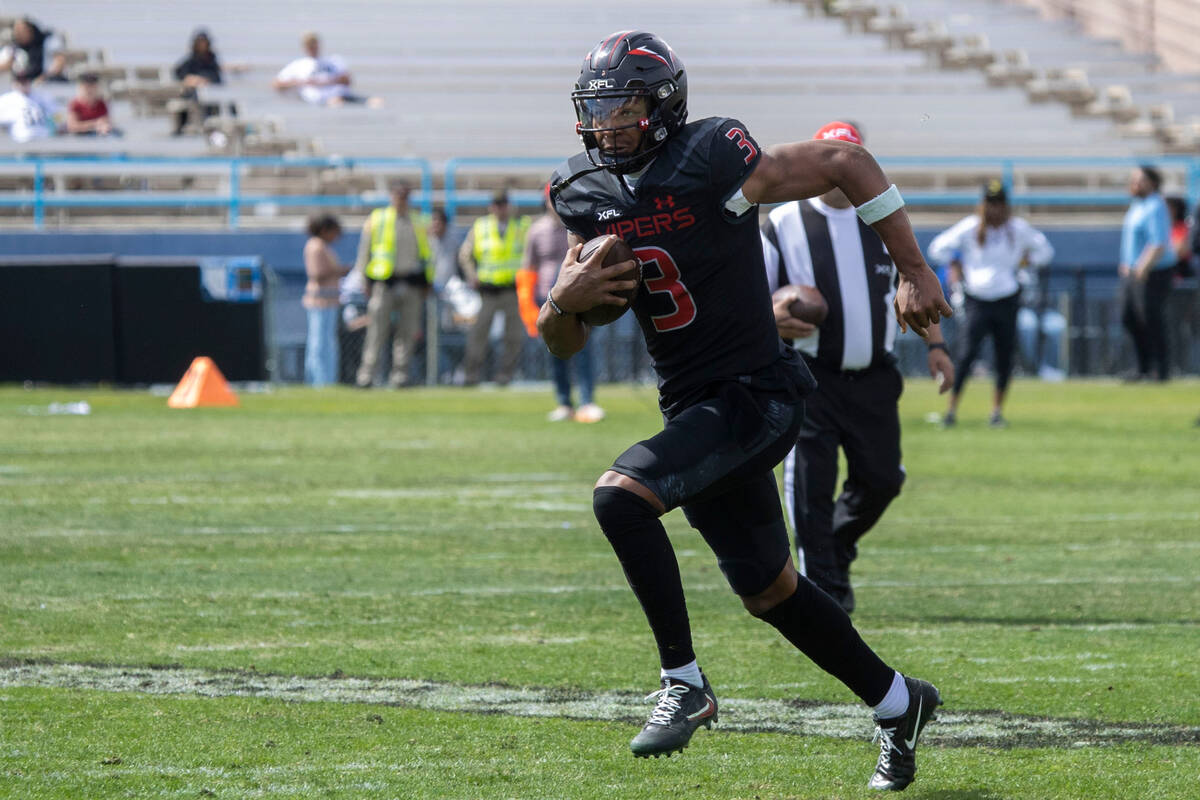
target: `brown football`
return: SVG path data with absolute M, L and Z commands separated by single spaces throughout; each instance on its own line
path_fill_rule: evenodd
M 800 297 L 789 305 L 789 313 L 794 317 L 808 323 L 819 326 L 825 321 L 828 313 L 828 305 L 824 298 L 815 286 L 798 285 L 793 287 L 799 291 Z
M 615 292 L 627 300 L 626 305 L 601 304 L 578 314 L 583 321 L 594 326 L 611 324 L 625 313 L 637 292 L 637 286 L 630 290 Z M 600 266 L 607 266 L 629 260 L 638 261 L 632 249 L 624 240 L 617 239 L 607 253 Z M 587 261 L 609 237 L 602 235 L 589 240 L 584 245 L 577 260 L 581 262 Z M 623 280 L 638 280 L 640 275 L 640 266 L 636 262 L 634 267 L 616 278 Z

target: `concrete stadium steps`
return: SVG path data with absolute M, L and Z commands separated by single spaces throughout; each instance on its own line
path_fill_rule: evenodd
M 252 4 L 214 0 L 198 19 L 195 9 L 171 3 L 110 0 L 101 12 L 84 0 L 44 0 L 37 13 L 49 24 L 68 29 L 81 46 L 106 48 L 115 62 L 150 66 L 172 64 L 182 56 L 192 29 L 207 26 L 225 65 L 247 64 L 247 72 L 229 77 L 229 89 L 248 115 L 280 119 L 283 136 L 316 143 L 321 152 L 348 155 L 418 155 L 438 161 L 457 156 L 566 154 L 577 147 L 567 95 L 583 53 L 609 31 L 633 26 L 656 30 L 671 42 L 690 69 L 693 118 L 718 113 L 741 117 L 764 143 L 801 137 L 832 116 L 852 116 L 867 127 L 873 148 L 883 154 L 1067 153 L 1122 154 L 1146 149 L 1118 135 L 1107 121 L 1077 120 L 1052 105 L 1031 106 L 1020 90 L 990 90 L 979 71 L 940 72 L 922 52 L 890 48 L 882 37 L 848 33 L 840 19 L 809 15 L 800 4 L 759 0 L 737 4 L 671 0 L 653 5 L 615 0 L 600 8 L 564 10 L 562 3 L 536 0 L 504 6 L 482 0 L 456 0 L 438 5 L 347 0 L 330 16 L 324 5 L 266 0 Z M 917 0 L 907 5 L 914 20 L 942 18 L 953 33 L 985 28 L 995 47 L 1020 41 L 1040 58 L 1053 53 L 1098 67 L 1107 58 L 1119 75 L 1128 60 L 1107 44 L 1067 35 L 1067 25 L 1041 23 L 1028 9 L 978 0 L 955 3 Z M 309 27 L 323 33 L 324 52 L 347 57 L 357 91 L 386 100 L 382 110 L 312 108 L 271 92 L 268 82 L 282 64 L 298 54 L 298 36 Z M 164 120 L 129 120 L 127 147 L 162 152 Z
M 1141 156 L 1162 152 L 1158 140 L 1127 135 L 1107 117 L 1078 117 L 1062 102 L 1031 103 L 1024 88 L 991 86 L 981 69 L 944 70 L 927 52 L 893 47 L 884 36 L 851 31 L 838 17 L 810 16 L 802 4 L 767 0 L 633 2 L 616 0 L 588 9 L 542 0 L 503 5 L 483 0 L 449 0 L 440 4 L 346 0 L 331 14 L 326 3 L 214 0 L 202 8 L 159 0 L 106 0 L 102 7 L 89 0 L 43 0 L 34 12 L 46 25 L 68 31 L 73 46 L 105 50 L 107 63 L 148 69 L 169 68 L 183 56 L 193 29 L 208 28 L 228 75 L 220 97 L 237 100 L 240 121 L 318 155 L 424 157 L 434 165 L 436 199 L 441 199 L 441 171 L 446 160 L 459 157 L 563 158 L 579 148 L 569 96 L 583 54 L 604 35 L 625 27 L 654 30 L 670 42 L 689 69 L 691 117 L 722 115 L 739 117 L 763 145 L 804 138 L 829 119 L 850 118 L 864 125 L 871 149 L 882 158 L 909 156 Z M 1178 123 L 1200 112 L 1200 76 L 1156 75 L 1145 57 L 1126 54 L 1112 43 L 1082 37 L 1069 23 L 1040 21 L 1027 7 L 987 0 L 909 0 L 903 3 L 915 22 L 941 20 L 955 37 L 984 32 L 995 51 L 1023 48 L 1035 68 L 1083 66 L 1097 90 L 1111 83 L 1129 85 L 1139 104 L 1170 103 Z M 299 36 L 307 28 L 321 32 L 324 52 L 346 57 L 359 94 L 383 97 L 384 108 L 315 108 L 271 91 L 269 83 L 282 65 L 299 54 Z M 36 146 L 42 152 L 193 156 L 210 152 L 201 136 L 171 137 L 169 117 L 135 117 L 127 100 L 110 104 L 126 137 L 116 140 L 62 138 Z M 240 190 L 247 195 L 331 195 L 375 198 L 387 181 L 371 169 L 244 171 Z M 100 225 L 106 217 L 126 226 L 159 215 L 175 224 L 222 224 L 227 208 L 48 209 L 47 224 Z M 1016 187 L 1120 193 L 1125 169 L 1018 170 Z M 987 167 L 897 168 L 890 170 L 903 189 L 938 192 L 975 191 Z M 485 170 L 463 172 L 458 188 L 485 192 L 516 176 L 522 190 L 534 191 L 550 168 L 537 167 L 500 174 Z M 309 207 L 248 204 L 241 212 L 247 225 L 296 226 Z M 150 176 L 143 180 L 148 191 L 226 192 L 229 177 L 200 175 L 185 189 Z M 50 177 L 49 189 L 95 193 L 137 186 L 108 179 L 72 190 L 69 178 Z M 29 176 L 0 171 L 0 183 L 28 192 Z M 923 207 L 920 216 L 950 219 L 962 209 Z M 1082 200 L 1076 209 L 1110 219 L 1113 210 L 1093 208 Z M 1060 206 L 1034 210 L 1041 220 L 1063 213 Z M 0 153 L 27 152 L 27 147 L 0 141 Z M 0 224 L 8 226 L 21 212 L 0 209 Z M 343 209 L 343 218 L 353 225 L 361 210 Z

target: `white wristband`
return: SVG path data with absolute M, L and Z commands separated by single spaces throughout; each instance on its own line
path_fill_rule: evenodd
M 889 188 L 871 200 L 856 208 L 857 214 L 862 221 L 868 225 L 872 225 L 905 206 L 904 201 L 897 187 L 893 183 Z

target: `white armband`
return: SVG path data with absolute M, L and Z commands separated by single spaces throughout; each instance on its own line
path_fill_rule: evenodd
M 904 202 L 897 187 L 893 183 L 889 188 L 871 200 L 856 208 L 857 214 L 862 221 L 868 225 L 872 225 L 905 206 Z

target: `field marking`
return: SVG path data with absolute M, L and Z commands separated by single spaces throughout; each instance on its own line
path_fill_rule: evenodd
M 1200 521 L 1200 512 L 1129 512 L 1124 513 L 1072 514 L 1063 515 L 962 517 L 956 516 L 936 521 L 923 517 L 910 517 L 896 516 L 888 519 L 897 523 L 926 526 L 933 524 L 938 526 L 955 525 L 1024 524 L 1035 523 L 1088 524 L 1110 522 Z
M 336 677 L 302 677 L 195 669 L 0 662 L 0 688 L 38 688 L 84 690 L 153 695 L 179 695 L 209 697 L 256 697 L 294 702 L 354 703 L 401 706 L 440 712 L 458 712 L 642 724 L 650 708 L 642 693 L 592 692 L 558 688 L 456 685 L 421 680 Z M 1076 747 L 1134 742 L 1170 745 L 1200 744 L 1200 727 L 1151 723 L 1117 722 L 1010 714 L 997 711 L 955 711 L 952 696 L 924 737 L 929 742 L 948 747 L 981 746 L 1006 748 L 1027 747 Z M 866 741 L 872 733 L 869 712 L 860 705 L 808 701 L 720 697 L 721 729 L 740 732 L 823 736 Z
M 395 597 L 429 597 L 452 596 L 483 597 L 625 593 L 630 591 L 627 585 L 614 583 L 588 586 L 576 584 L 530 586 L 436 586 L 407 589 L 390 589 L 385 591 L 261 590 L 244 592 L 227 590 L 201 591 L 196 594 L 206 597 L 269 600 L 311 598 L 376 599 L 383 595 Z M 1158 576 L 1142 578 L 1111 576 L 1104 580 L 1074 579 L 1061 579 L 972 582 L 940 582 L 864 581 L 856 583 L 857 588 L 911 588 L 918 589 L 1012 587 L 1035 585 L 1074 585 L 1102 583 L 1106 585 L 1181 584 L 1200 583 L 1200 576 Z M 1089 630 L 1121 630 L 1177 624 L 1187 628 L 1195 627 L 1194 623 L 1168 620 L 1163 622 L 1090 624 Z M 180 594 L 176 591 L 115 595 L 112 599 L 125 601 L 178 600 Z M 729 593 L 729 587 L 722 583 L 692 583 L 684 581 L 686 590 L 692 593 Z M 1079 626 L 1069 622 L 1046 624 Z

